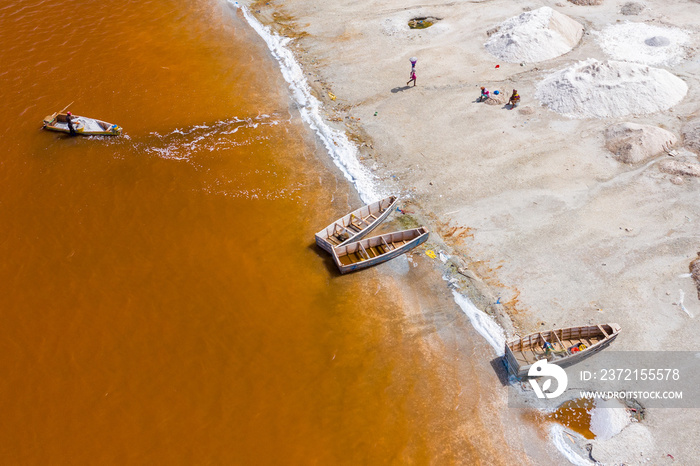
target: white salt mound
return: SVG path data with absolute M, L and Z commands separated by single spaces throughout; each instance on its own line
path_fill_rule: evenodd
M 619 401 L 614 399 L 608 400 L 602 400 L 598 399 L 595 406 L 591 411 L 591 418 L 590 431 L 596 435 L 596 439 L 601 441 L 610 439 L 622 431 L 630 423 L 630 419 L 625 408 Z
M 664 27 L 634 22 L 626 22 L 605 27 L 602 32 L 598 33 L 598 41 L 603 51 L 613 59 L 640 63 L 657 66 L 665 65 L 670 66 L 680 63 L 687 55 L 686 47 L 688 46 L 690 39 L 689 33 L 677 28 Z
M 492 34 L 488 41 L 484 44 L 487 51 L 496 57 L 508 63 L 537 62 L 554 58 L 569 52 L 581 39 L 583 32 L 583 26 L 569 17 L 555 11 L 548 7 L 543 7 L 536 10 L 523 13 L 518 16 L 510 18 L 499 25 L 496 33 Z
M 603 118 L 652 113 L 668 109 L 681 101 L 689 89 L 684 81 L 667 71 L 638 64 L 614 61 L 600 62 L 594 59 L 589 59 L 548 75 L 537 87 L 535 97 L 552 110 L 565 116 L 573 118 Z
M 648 160 L 670 148 L 677 143 L 677 137 L 672 133 L 659 127 L 648 125 L 642 125 L 628 122 L 609 126 L 605 132 L 606 148 L 613 153 L 616 159 L 621 162 L 633 164 Z

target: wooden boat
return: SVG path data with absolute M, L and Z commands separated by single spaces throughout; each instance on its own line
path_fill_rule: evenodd
M 73 119 L 73 124 L 77 134 L 81 135 L 90 136 L 96 135 L 109 136 L 119 135 L 123 129 L 118 125 L 82 116 L 72 115 Z M 66 133 L 70 133 L 67 121 L 67 114 L 62 112 L 57 112 L 44 118 L 43 123 L 43 128 L 47 130 Z
M 338 246 L 333 248 L 333 257 L 336 264 L 342 274 L 364 269 L 387 261 L 407 252 L 424 242 L 428 239 L 429 233 L 424 227 L 389 233 Z
M 362 207 L 340 218 L 319 232 L 315 236 L 317 245 L 333 255 L 333 248 L 347 244 L 358 240 L 362 238 L 382 222 L 393 210 L 398 200 L 397 196 L 392 196 Z
M 533 333 L 522 338 L 510 339 L 505 346 L 505 363 L 511 373 L 519 378 L 526 376 L 531 365 L 537 361 L 543 359 L 563 367 L 573 364 L 609 346 L 619 333 L 621 329 L 619 325 L 615 323 L 604 324 L 549 330 Z

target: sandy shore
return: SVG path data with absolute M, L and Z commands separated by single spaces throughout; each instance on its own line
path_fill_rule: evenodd
M 599 6 L 579 6 L 567 1 L 514 2 L 501 0 L 428 4 L 398 1 L 319 2 L 300 0 L 292 2 L 256 2 L 249 5 L 254 15 L 278 33 L 296 38 L 291 47 L 324 107 L 326 121 L 358 143 L 362 161 L 388 191 L 401 193 L 413 216 L 432 230 L 431 246 L 453 256 L 449 262 L 432 261 L 438 274 L 448 273 L 465 286 L 476 305 L 496 318 L 509 335 L 529 333 L 538 329 L 617 321 L 624 330 L 614 345 L 617 350 L 696 350 L 700 345 L 697 320 L 700 310 L 697 287 L 687 272 L 700 247 L 700 178 L 662 173 L 658 164 L 669 158 L 697 164 L 697 155 L 683 146 L 682 127 L 695 117 L 700 103 L 700 62 L 693 52 L 698 42 L 700 3 L 676 0 L 637 2 L 643 7 L 637 15 L 621 15 L 622 2 L 606 0 Z M 686 82 L 689 90 L 681 102 L 666 111 L 615 118 L 567 118 L 545 107 L 535 97 L 536 87 L 547 75 L 581 60 L 609 58 L 599 45 L 596 32 L 624 20 L 680 28 L 690 32 L 691 41 L 682 63 L 662 67 Z M 506 63 L 485 51 L 488 31 L 509 18 L 546 5 L 585 26 L 582 40 L 570 53 L 538 63 Z M 635 426 L 633 441 L 621 435 L 593 448 L 600 461 L 632 464 L 675 460 L 691 465 L 700 455 L 696 441 L 700 423 L 693 410 L 650 410 L 644 422 Z M 662 152 L 643 163 L 620 163 L 605 146 L 604 133 L 610 125 L 627 122 L 658 126 L 678 136 L 673 155 Z M 517 109 L 475 102 L 481 85 L 506 92 L 516 87 L 523 98 Z M 408 21 L 419 16 L 440 18 L 431 28 L 409 29 Z M 412 55 L 418 58 L 416 87 L 406 87 Z

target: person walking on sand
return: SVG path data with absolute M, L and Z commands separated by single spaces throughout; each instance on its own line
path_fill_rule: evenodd
M 479 99 L 479 103 L 488 99 L 490 95 L 489 90 L 482 86 L 481 89 L 481 94 Z
M 415 68 L 412 68 L 411 72 L 410 73 L 410 78 L 408 82 L 407 83 L 407 87 L 412 81 L 413 83 L 413 87 L 417 86 L 416 85 L 416 75 Z
M 520 101 L 520 97 L 516 89 L 513 89 L 513 92 L 509 100 L 509 104 L 511 105 L 511 109 L 515 108 L 518 104 Z
M 412 66 L 411 67 L 411 71 L 409 77 L 409 81 L 407 82 L 407 86 L 409 85 L 412 80 L 414 84 L 414 88 L 416 85 L 416 71 L 415 69 L 417 60 L 415 57 L 411 57 L 410 60 Z

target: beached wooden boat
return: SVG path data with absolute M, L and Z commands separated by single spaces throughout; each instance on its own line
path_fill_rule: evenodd
M 604 324 L 549 330 L 533 333 L 522 338 L 510 339 L 505 346 L 505 363 L 511 373 L 519 378 L 526 376 L 530 366 L 539 360 L 544 359 L 563 367 L 573 364 L 609 346 L 619 333 L 621 329 L 619 325 L 615 323 Z
M 105 136 L 115 136 L 120 134 L 122 130 L 118 125 L 91 118 L 76 115 L 72 115 L 73 119 L 73 124 L 77 134 L 88 136 L 98 135 Z M 43 123 L 43 128 L 47 130 L 66 133 L 70 133 L 67 121 L 67 114 L 62 112 L 57 112 L 44 118 Z
M 315 235 L 317 245 L 333 255 L 333 248 L 347 244 L 358 240 L 362 238 L 376 227 L 388 216 L 395 207 L 398 200 L 397 196 L 391 196 L 362 207 L 346 215 L 335 221 Z
M 333 258 L 341 273 L 343 274 L 367 268 L 385 262 L 409 251 L 427 240 L 430 233 L 423 227 L 390 233 L 364 239 L 333 248 Z

